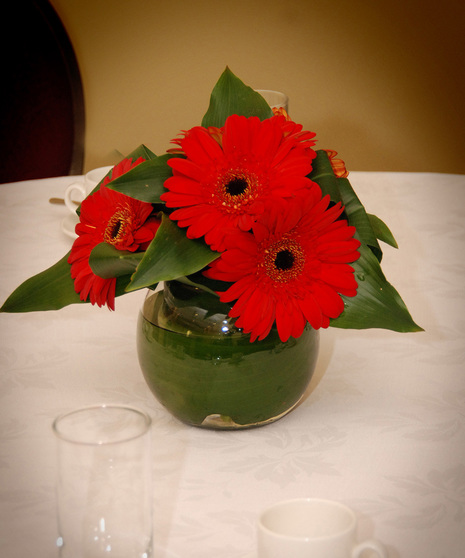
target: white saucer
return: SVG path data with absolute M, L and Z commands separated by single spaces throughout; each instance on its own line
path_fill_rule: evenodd
M 62 220 L 61 227 L 62 231 L 68 236 L 74 239 L 78 237 L 75 232 L 75 226 L 79 221 L 77 214 L 68 213 L 70 214 Z

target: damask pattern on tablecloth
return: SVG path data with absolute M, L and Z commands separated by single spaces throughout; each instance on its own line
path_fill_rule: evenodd
M 73 407 L 100 402 L 135 404 L 153 417 L 155 536 L 157 549 L 154 558 L 243 558 L 255 549 L 255 521 L 259 511 L 275 501 L 304 495 L 337 499 L 353 507 L 360 519 L 361 535 L 377 537 L 387 545 L 389 558 L 462 558 L 465 545 L 465 280 L 465 260 L 459 256 L 465 245 L 465 177 L 408 173 L 351 173 L 351 180 L 369 212 L 378 214 L 392 228 L 401 248 L 384 247 L 384 271 L 402 295 L 416 321 L 426 329 L 424 333 L 406 335 L 377 330 L 360 332 L 330 329 L 321 333 L 321 354 L 307 397 L 293 412 L 273 425 L 241 432 L 218 432 L 189 428 L 170 416 L 149 392 L 138 366 L 134 336 L 137 313 L 145 293 L 139 292 L 117 300 L 115 313 L 82 305 L 56 312 L 26 315 L 0 315 L 0 555 L 14 558 L 55 556 L 54 478 L 54 443 L 50 427 L 54 416 Z M 65 185 L 74 180 L 70 177 L 0 187 L 0 295 L 3 301 L 18 282 L 52 264 L 69 249 L 71 240 L 58 229 L 65 208 L 48 204 L 49 197 L 62 195 Z

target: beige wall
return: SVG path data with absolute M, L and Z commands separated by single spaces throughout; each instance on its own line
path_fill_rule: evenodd
M 198 124 L 207 108 L 210 91 L 226 65 L 245 82 L 255 88 L 283 90 L 290 96 L 290 116 L 318 134 L 320 148 L 335 148 L 351 170 L 379 170 L 465 173 L 465 93 L 464 70 L 465 39 L 465 3 L 461 0 L 395 0 L 387 1 L 365 0 L 215 0 L 51 0 L 68 31 L 79 61 L 84 85 L 87 116 L 85 169 L 116 162 L 116 152 L 126 154 L 142 142 L 158 154 L 163 153 L 180 130 Z

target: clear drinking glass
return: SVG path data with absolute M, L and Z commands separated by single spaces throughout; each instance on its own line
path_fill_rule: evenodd
M 256 89 L 255 91 L 259 93 L 265 100 L 271 108 L 283 108 L 287 113 L 288 111 L 289 103 L 289 99 L 287 95 L 279 91 L 271 90 Z
M 76 410 L 60 416 L 53 422 L 53 431 L 57 438 L 57 509 L 59 554 L 61 558 L 150 558 L 152 545 L 152 503 L 150 437 L 151 418 L 144 413 L 131 407 L 113 405 L 100 405 Z

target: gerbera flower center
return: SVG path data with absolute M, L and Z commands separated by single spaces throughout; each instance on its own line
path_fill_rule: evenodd
M 123 222 L 119 219 L 114 223 L 112 224 L 113 228 L 110 232 L 110 235 L 112 239 L 117 238 L 120 231 L 123 225 Z
M 254 174 L 239 170 L 230 170 L 218 178 L 214 196 L 221 206 L 229 212 L 235 212 L 242 209 L 246 205 L 255 200 L 258 194 L 259 184 L 259 180 Z
M 225 191 L 231 196 L 237 196 L 243 194 L 246 190 L 248 186 L 247 182 L 244 178 L 236 177 L 229 182 L 225 186 Z
M 275 267 L 280 270 L 284 271 L 292 268 L 294 261 L 294 255 L 287 248 L 277 253 L 275 260 Z
M 265 251 L 264 258 L 264 266 L 266 275 L 274 282 L 281 283 L 286 283 L 299 277 L 303 271 L 305 263 L 305 251 L 299 242 L 294 239 L 288 238 L 283 238 L 275 243 L 270 245 Z
M 127 207 L 120 207 L 108 221 L 104 234 L 104 241 L 115 246 L 125 240 L 128 232 L 132 230 L 132 224 L 133 212 Z

